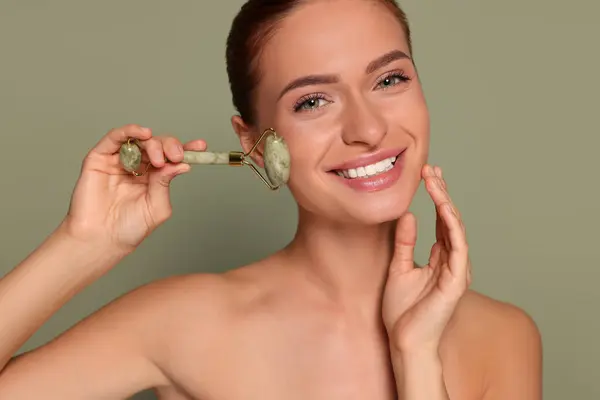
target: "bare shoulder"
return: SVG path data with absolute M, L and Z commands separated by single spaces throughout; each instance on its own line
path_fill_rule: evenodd
M 172 277 L 146 284 L 123 295 L 104 306 L 46 344 L 12 359 L 2 372 L 0 379 L 0 398 L 38 398 L 42 396 L 57 398 L 127 398 L 139 391 L 151 387 L 171 387 L 173 382 L 170 366 L 185 364 L 187 354 L 200 353 L 206 349 L 212 338 L 218 338 L 218 330 L 224 327 L 230 296 L 228 280 L 218 275 L 204 274 Z
M 115 305 L 108 305 L 120 313 L 133 315 L 137 313 L 145 313 L 159 326 L 153 334 L 160 335 L 160 342 L 180 340 L 191 334 L 196 338 L 202 335 L 202 340 L 206 341 L 212 336 L 222 336 L 224 330 L 229 329 L 250 302 L 264 293 L 264 273 L 253 265 L 243 266 L 221 273 L 197 273 L 173 276 L 154 281 L 139 287 L 114 301 Z
M 189 274 L 172 276 L 151 282 L 137 288 L 125 296 L 137 298 L 141 304 L 151 304 L 158 307 L 165 308 L 176 307 L 180 309 L 184 308 L 193 304 L 195 308 L 201 306 L 207 302 L 213 303 L 216 301 L 223 300 L 227 297 L 226 292 L 228 284 L 224 274 L 200 273 L 195 274 Z
M 497 300 L 482 294 L 475 291 L 469 290 L 463 298 L 457 309 L 457 321 L 464 322 L 463 326 L 474 334 L 482 336 L 494 341 L 505 341 L 509 339 L 514 339 L 518 336 L 525 340 L 539 340 L 539 331 L 536 323 L 530 315 L 523 309 L 513 304 Z
M 198 273 L 170 277 L 155 281 L 138 288 L 124 297 L 129 297 L 123 305 L 123 312 L 132 313 L 137 309 L 152 311 L 153 317 L 158 324 L 162 342 L 170 342 L 182 339 L 192 331 L 195 336 L 214 333 L 218 334 L 219 329 L 226 328 L 226 324 L 232 320 L 234 311 L 243 292 L 243 285 L 235 280 L 230 273 Z
M 518 399 L 541 399 L 542 340 L 539 329 L 534 319 L 523 309 L 513 304 L 497 300 L 474 291 L 468 291 L 458 305 L 452 326 L 449 343 L 456 345 L 471 356 L 472 365 L 476 365 L 483 374 L 482 388 L 485 393 L 484 400 L 492 400 L 504 398 Z

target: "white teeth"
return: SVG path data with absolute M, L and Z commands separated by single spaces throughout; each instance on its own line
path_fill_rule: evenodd
M 373 164 L 362 167 L 359 167 L 355 169 L 341 170 L 336 172 L 338 175 L 349 179 L 360 178 L 377 175 L 381 173 L 386 172 L 393 168 L 393 164 L 396 160 L 397 157 L 391 157 Z

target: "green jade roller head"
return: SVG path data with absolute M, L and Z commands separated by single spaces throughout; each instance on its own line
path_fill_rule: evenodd
M 222 152 L 194 151 L 184 151 L 183 163 L 202 165 L 214 165 L 249 166 L 268 188 L 275 191 L 288 182 L 291 164 L 289 150 L 283 138 L 270 128 L 264 131 L 248 153 L 238 151 Z M 121 146 L 119 156 L 122 168 L 136 176 L 142 176 L 145 172 L 138 172 L 142 163 L 142 152 L 137 140 L 130 139 Z M 265 141 L 263 156 L 267 180 L 250 161 L 250 156 L 262 141 Z

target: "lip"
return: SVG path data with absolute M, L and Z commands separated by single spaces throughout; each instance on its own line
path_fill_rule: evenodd
M 354 159 L 332 167 L 333 168 L 327 168 L 329 172 L 341 170 L 356 169 L 354 168 L 363 167 L 369 165 L 374 164 L 387 158 L 394 157 L 399 155 L 405 151 L 405 148 L 394 148 L 390 149 L 384 149 L 368 154 L 363 155 Z
M 368 193 L 379 192 L 394 186 L 400 179 L 403 174 L 405 162 L 405 153 L 403 150 L 398 157 L 392 169 L 377 175 L 373 176 L 349 179 L 342 177 L 335 173 L 329 173 L 331 178 L 351 189 L 357 192 Z

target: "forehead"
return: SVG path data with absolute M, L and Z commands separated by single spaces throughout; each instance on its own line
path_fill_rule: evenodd
M 273 85 L 278 81 L 285 81 L 306 75 L 317 74 L 330 74 L 351 75 L 354 71 L 363 73 L 367 64 L 374 59 L 392 50 L 401 50 L 408 54 L 408 42 L 401 25 L 392 12 L 378 1 L 370 0 L 315 0 L 298 7 L 279 24 L 275 33 L 263 49 L 260 65 L 263 74 Z

